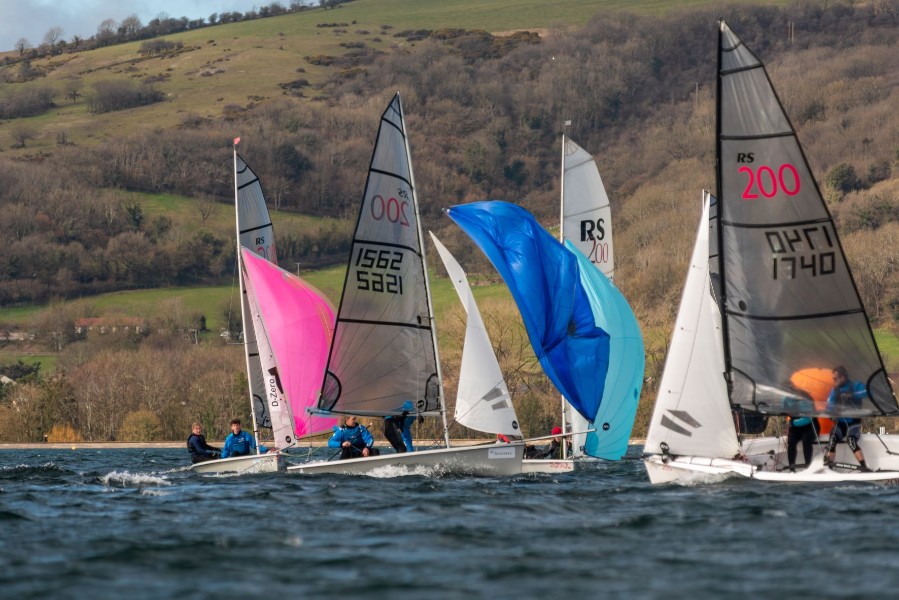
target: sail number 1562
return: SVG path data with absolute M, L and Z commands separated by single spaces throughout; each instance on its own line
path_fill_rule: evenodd
M 775 168 L 765 165 L 754 167 L 743 165 L 738 168 L 738 172 L 747 176 L 744 189 L 741 198 L 747 200 L 753 200 L 761 197 L 772 198 L 781 192 L 788 196 L 796 196 L 800 191 L 801 187 L 800 176 L 794 165 L 786 163 L 779 166 L 775 173 Z
M 356 284 L 358 290 L 395 294 L 403 294 L 403 279 L 401 273 L 404 253 L 394 250 L 367 248 L 359 248 L 355 262 L 356 272 Z

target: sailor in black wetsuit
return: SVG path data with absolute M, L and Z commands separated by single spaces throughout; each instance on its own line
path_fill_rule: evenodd
M 202 435 L 202 428 L 200 424 L 196 422 L 192 424 L 192 432 L 187 441 L 187 446 L 193 464 L 216 459 L 220 454 L 220 449 L 211 446 L 207 443 L 204 435 Z

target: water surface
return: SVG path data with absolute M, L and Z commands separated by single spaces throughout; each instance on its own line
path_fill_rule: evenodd
M 852 483 L 824 488 L 739 481 L 688 487 L 650 485 L 639 460 L 599 464 L 595 469 L 563 475 L 521 476 L 512 478 L 313 476 L 274 474 L 237 477 L 200 476 L 186 471 L 186 451 L 173 449 L 0 450 L 0 587 L 8 598 L 165 598 L 254 597 L 285 595 L 296 598 L 621 598 L 754 597 L 786 594 L 832 598 L 893 596 L 899 588 L 899 527 L 899 489 Z

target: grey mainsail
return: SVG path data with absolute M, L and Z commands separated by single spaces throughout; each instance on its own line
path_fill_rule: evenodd
M 435 338 L 419 217 L 401 102 L 397 93 L 382 115 L 354 235 L 325 378 L 318 407 L 322 411 L 374 415 L 396 414 L 405 401 L 412 401 L 417 413 L 435 413 L 442 408 L 442 393 L 438 371 Z
M 843 407 L 842 414 L 855 417 L 897 413 L 899 410 L 830 214 L 824 202 L 793 129 L 761 62 L 722 21 L 719 36 L 718 107 L 717 132 L 720 270 L 724 313 L 724 338 L 732 405 L 765 414 L 790 414 L 809 411 L 809 407 L 784 402 L 791 395 L 790 376 L 804 369 L 846 367 L 852 380 L 859 381 L 866 387 L 866 396 L 857 407 Z M 816 414 L 831 414 L 820 406 L 815 409 Z

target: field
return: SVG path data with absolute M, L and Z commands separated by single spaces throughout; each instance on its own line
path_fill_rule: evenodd
M 358 0 L 334 10 L 321 9 L 206 28 L 165 36 L 166 40 L 184 45 L 181 51 L 163 56 L 146 57 L 139 53 L 142 42 L 114 45 L 90 51 L 32 61 L 32 66 L 46 75 L 15 87 L 35 86 L 52 87 L 58 91 L 57 107 L 41 115 L 15 121 L 16 125 L 32 126 L 39 135 L 23 149 L 7 148 L 13 154 L 29 154 L 54 148 L 58 132 L 65 132 L 71 143 L 92 145 L 121 137 L 122 132 L 134 132 L 142 129 L 175 127 L 189 117 L 222 118 L 224 110 L 251 106 L 285 95 L 282 85 L 304 78 L 310 85 L 302 92 L 309 98 L 321 97 L 315 86 L 326 81 L 341 68 L 309 62 L 310 57 L 345 55 L 350 47 L 362 47 L 378 51 L 400 51 L 411 42 L 394 35 L 405 30 L 453 28 L 480 29 L 498 33 L 526 29 L 562 29 L 587 23 L 595 12 L 625 10 L 656 14 L 671 11 L 676 4 L 665 0 L 563 0 L 553 3 L 549 12 L 545 0 L 511 0 L 488 2 L 480 0 Z M 98 81 L 125 78 L 138 82 L 150 78 L 160 81 L 159 88 L 166 93 L 166 101 L 136 109 L 93 116 L 88 110 L 87 98 Z M 81 81 L 81 97 L 75 103 L 63 98 L 63 87 L 71 80 Z M 677 9 L 716 4 L 709 0 L 690 0 L 676 3 Z M 11 146 L 10 127 L 0 124 L 0 146 Z M 785 0 L 758 2 L 758 4 L 786 4 Z

